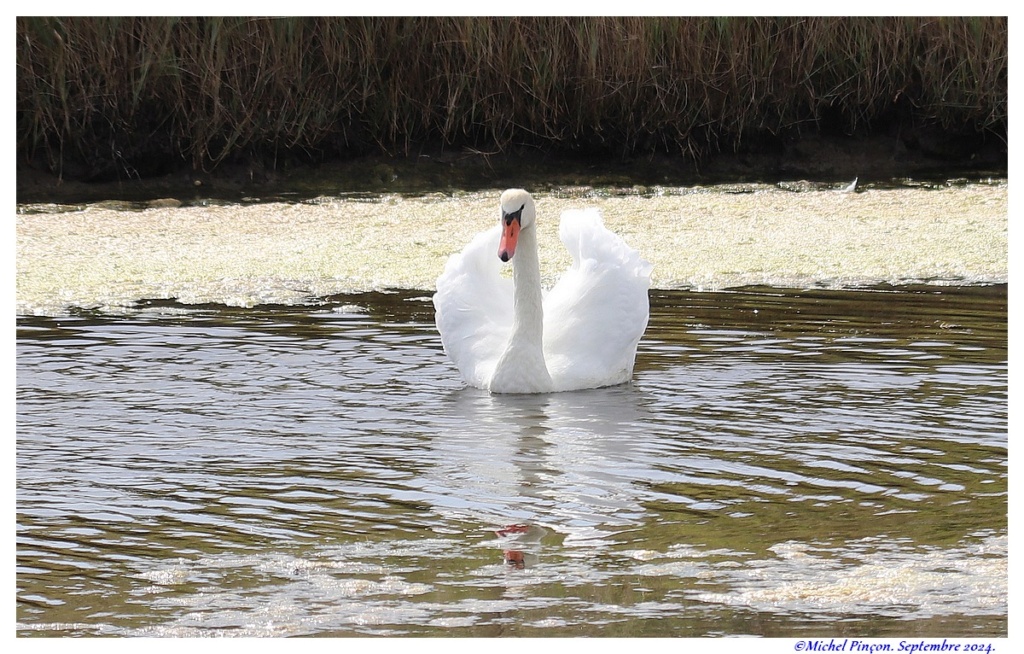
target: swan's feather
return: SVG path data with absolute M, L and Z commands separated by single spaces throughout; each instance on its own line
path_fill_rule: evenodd
M 652 266 L 617 235 L 605 228 L 599 210 L 590 209 L 563 211 L 559 232 L 560 238 L 572 257 L 572 264 L 546 296 L 544 302 L 545 327 L 544 340 L 545 358 L 556 390 L 590 388 L 626 382 L 631 378 L 637 345 L 647 326 L 649 311 L 648 293 Z
M 436 324 L 445 350 L 467 383 L 480 388 L 486 388 L 497 362 L 507 343 L 513 320 L 513 281 L 500 275 L 502 265 L 497 255 L 501 227 L 496 226 L 477 235 L 461 252 L 450 256 L 443 272 L 437 282 L 437 291 L 433 298 Z

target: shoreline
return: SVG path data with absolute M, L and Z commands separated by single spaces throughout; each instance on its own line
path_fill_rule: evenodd
M 804 179 L 820 183 L 848 181 L 856 177 L 863 183 L 910 179 L 932 181 L 960 178 L 1008 178 L 1006 145 L 975 143 L 962 152 L 939 132 L 918 135 L 912 148 L 902 138 L 881 134 L 859 137 L 808 135 L 755 151 L 719 152 L 700 164 L 680 155 L 614 158 L 531 152 L 490 154 L 468 149 L 427 149 L 408 157 L 368 156 L 329 159 L 320 163 L 277 162 L 274 166 L 257 159 L 227 164 L 210 173 L 184 168 L 164 176 L 95 183 L 64 179 L 20 162 L 16 173 L 16 202 L 22 204 L 53 202 L 69 204 L 117 200 L 141 202 L 172 199 L 186 204 L 200 198 L 235 201 L 248 197 L 310 197 L 348 193 L 396 193 L 413 194 L 520 187 L 536 191 L 565 186 L 704 186 L 731 183 L 777 183 Z

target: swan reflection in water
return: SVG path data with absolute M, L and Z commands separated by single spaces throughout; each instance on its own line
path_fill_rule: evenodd
M 647 400 L 644 392 L 629 383 L 618 386 L 565 393 L 496 395 L 472 387 L 448 394 L 449 413 L 464 417 L 457 427 L 435 435 L 432 440 L 434 468 L 423 475 L 437 485 L 432 491 L 446 498 L 447 506 L 434 508 L 443 513 L 454 513 L 495 533 L 506 550 L 506 561 L 514 565 L 530 564 L 547 539 L 558 540 L 563 548 L 592 548 L 608 544 L 614 530 L 636 524 L 645 513 L 636 482 L 650 478 L 649 456 L 637 456 L 637 448 L 646 448 L 643 437 Z

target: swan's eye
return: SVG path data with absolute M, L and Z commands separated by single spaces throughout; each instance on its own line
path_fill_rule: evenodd
M 513 212 L 505 213 L 503 211 L 503 221 L 506 225 L 510 225 L 513 221 L 513 220 L 521 222 L 521 216 L 522 212 L 525 207 L 525 203 L 519 209 Z

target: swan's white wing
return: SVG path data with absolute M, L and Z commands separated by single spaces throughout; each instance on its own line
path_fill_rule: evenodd
M 572 256 L 573 263 L 545 298 L 545 355 L 556 390 L 597 387 L 625 382 L 631 378 L 637 345 L 646 328 L 649 315 L 648 293 L 652 266 L 618 236 L 605 228 L 598 209 L 563 211 L 560 227 L 560 238 Z
M 462 251 L 450 257 L 441 276 L 437 279 L 437 291 L 434 296 L 435 320 L 445 350 L 468 384 L 485 389 L 497 362 L 506 345 L 513 320 L 513 286 L 511 280 L 500 275 L 501 263 L 497 255 L 500 232 L 500 225 L 477 235 Z

